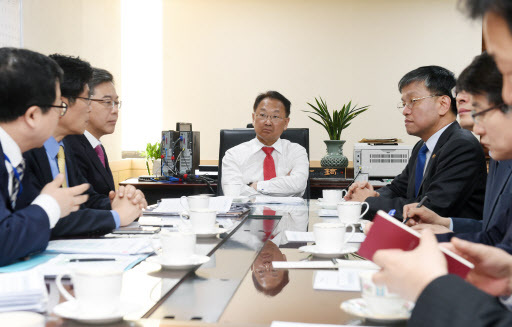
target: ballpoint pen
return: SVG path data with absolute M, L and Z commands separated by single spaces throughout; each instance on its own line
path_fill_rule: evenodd
M 421 200 L 416 207 L 416 208 L 420 208 L 426 200 L 427 200 L 428 196 L 424 196 Z M 403 221 L 403 224 L 406 224 L 411 218 L 409 217 Z
M 68 262 L 92 262 L 109 261 L 116 261 L 116 259 L 114 258 L 73 258 L 68 260 L 70 261 Z

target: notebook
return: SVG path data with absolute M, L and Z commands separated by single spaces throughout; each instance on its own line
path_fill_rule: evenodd
M 365 240 L 361 245 L 358 254 L 372 261 L 374 253 L 378 250 L 383 249 L 401 249 L 405 251 L 413 250 L 419 245 L 420 237 L 419 233 L 406 225 L 401 223 L 395 218 L 380 210 L 377 213 L 373 221 L 373 225 L 370 230 Z M 474 268 L 474 265 L 465 259 L 451 251 L 440 246 L 441 251 L 444 253 L 448 263 L 448 270 L 450 274 L 454 274 L 464 278 L 470 270 Z

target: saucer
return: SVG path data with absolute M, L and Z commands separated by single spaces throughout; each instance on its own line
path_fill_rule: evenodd
M 214 237 L 219 234 L 221 234 L 227 232 L 227 229 L 218 227 L 215 227 L 215 229 L 211 231 L 207 232 L 195 232 L 196 236 L 199 238 L 203 238 Z
M 345 245 L 341 250 L 341 251 L 333 253 L 328 253 L 321 251 L 319 251 L 318 247 L 315 245 L 306 245 L 308 246 L 303 246 L 299 248 L 299 251 L 306 252 L 313 254 L 313 256 L 321 258 L 335 258 L 340 257 L 343 255 L 352 253 L 357 252 L 357 248 L 350 246 Z
M 383 315 L 381 314 L 374 314 L 367 308 L 367 304 L 363 298 L 357 298 L 342 302 L 340 306 L 341 309 L 350 314 L 370 320 L 378 322 L 384 322 L 401 321 L 409 319 L 414 305 L 412 302 L 406 302 L 404 310 L 400 313 Z
M 337 203 L 329 202 L 318 202 L 319 206 L 323 209 L 333 210 L 337 210 Z
M 201 255 L 194 254 L 191 257 L 184 261 L 167 262 L 163 262 L 163 257 L 160 255 L 150 257 L 146 259 L 149 262 L 157 263 L 161 265 L 164 269 L 177 270 L 185 270 L 189 269 L 194 268 L 207 262 L 210 260 L 210 257 Z
M 246 203 L 250 200 L 249 196 L 239 196 L 237 197 L 233 197 L 232 202 L 233 203 Z
M 124 316 L 130 313 L 139 309 L 140 305 L 130 302 L 121 301 L 117 310 L 111 314 L 107 314 L 92 316 L 86 312 L 78 312 L 78 305 L 76 300 L 61 303 L 54 307 L 53 312 L 57 315 L 63 318 L 75 320 L 83 323 L 100 325 L 107 324 L 122 320 Z

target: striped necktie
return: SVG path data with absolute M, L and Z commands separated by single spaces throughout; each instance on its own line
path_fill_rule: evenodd
M 63 188 L 67 187 L 66 165 L 65 160 L 65 154 L 63 146 L 59 146 L 59 151 L 57 155 L 57 159 L 58 169 L 60 173 L 64 175 L 64 181 L 62 185 Z

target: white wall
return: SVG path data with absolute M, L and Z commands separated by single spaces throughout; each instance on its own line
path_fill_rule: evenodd
M 356 120 L 341 137 L 347 140 L 345 153 L 351 161 L 353 143 L 364 137 L 399 137 L 409 144 L 415 143 L 417 138 L 406 135 L 401 115 L 395 108 L 400 97 L 396 85 L 401 76 L 418 66 L 434 64 L 444 66 L 458 74 L 481 50 L 481 24 L 467 19 L 456 8 L 456 0 L 222 0 L 163 0 L 163 113 L 160 120 L 158 116 L 150 129 L 174 129 L 176 121 L 192 122 L 194 130 L 201 130 L 201 159 L 218 159 L 218 131 L 223 128 L 244 127 L 251 119 L 252 103 L 259 92 L 274 89 L 281 92 L 292 101 L 291 127 L 310 127 L 311 160 L 319 160 L 326 151 L 322 141 L 327 138 L 326 132 L 314 123 L 302 112 L 316 96 L 322 96 L 332 108 L 337 108 L 350 100 L 362 105 L 371 105 L 370 109 Z M 79 55 L 95 65 L 111 70 L 120 82 L 120 0 L 24 0 L 24 37 L 26 47 L 47 53 L 60 52 Z M 105 142 L 110 157 L 119 159 L 121 148 L 121 129 L 119 125 L 116 133 Z M 130 112 L 124 111 L 123 115 L 144 115 L 143 111 Z M 145 64 L 143 47 L 140 51 L 141 65 Z M 142 139 L 146 135 L 142 128 L 137 132 Z M 118 82 L 118 90 L 122 95 L 122 85 Z

